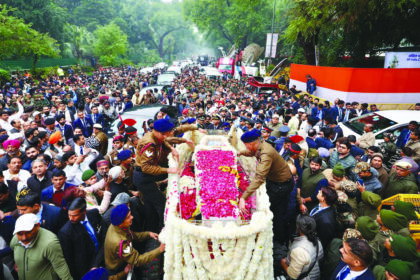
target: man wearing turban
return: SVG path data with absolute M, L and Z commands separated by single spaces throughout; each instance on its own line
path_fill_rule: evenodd
M 6 156 L 5 154 L 0 160 L 0 170 L 3 171 L 8 169 L 8 163 L 11 157 L 17 157 L 21 158 L 23 165 L 27 160 L 27 158 L 25 154 L 19 150 L 21 143 L 20 141 L 15 139 L 10 139 L 12 140 L 7 140 L 3 142 L 3 147 L 6 152 Z

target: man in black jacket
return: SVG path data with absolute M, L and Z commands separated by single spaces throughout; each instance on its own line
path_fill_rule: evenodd
M 69 221 L 64 225 L 58 234 L 58 236 L 63 252 L 65 258 L 70 270 L 71 275 L 75 279 L 80 279 L 90 270 L 95 267 L 101 267 L 104 261 L 103 235 L 100 230 L 102 225 L 102 219 L 98 209 L 86 210 L 86 201 L 82 198 L 76 198 L 70 205 L 68 212 Z
M 41 227 L 46 229 L 56 234 L 57 234 L 60 229 L 67 221 L 67 217 L 65 213 L 61 208 L 51 205 L 47 203 L 41 203 L 40 195 L 29 188 L 26 187 L 19 192 L 16 198 L 17 202 L 16 202 L 18 211 L 20 215 L 31 213 L 35 214 L 39 219 Z
M 37 192 L 40 196 L 43 189 L 51 185 L 52 183 L 51 181 L 52 175 L 51 171 L 47 170 L 48 168 L 47 163 L 42 159 L 37 159 L 32 162 L 32 171 L 33 175 L 28 179 L 27 184 L 31 190 Z

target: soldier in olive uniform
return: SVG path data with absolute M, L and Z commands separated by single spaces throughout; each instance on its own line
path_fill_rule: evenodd
M 112 150 L 105 156 L 105 158 L 109 163 L 110 161 L 111 166 L 116 166 L 120 165 L 120 161 L 118 159 L 118 154 L 122 151 L 124 150 L 123 145 L 123 137 L 119 135 L 113 138 Z
M 98 152 L 103 155 L 105 155 L 107 154 L 108 146 L 108 136 L 103 132 L 103 128 L 101 124 L 94 124 L 93 126 L 93 130 L 95 137 L 99 143 L 99 145 L 97 148 Z
M 205 123 L 206 117 L 205 115 L 201 115 L 197 117 L 197 123 L 198 121 L 197 127 L 203 129 L 207 129 L 207 127 Z
M 48 106 L 50 105 L 48 99 L 44 98 L 42 94 L 36 94 L 35 96 L 34 94 L 34 99 L 33 103 L 36 111 L 42 111 L 42 110 L 44 106 Z
M 288 238 L 287 221 L 286 215 L 288 199 L 290 193 L 294 187 L 294 183 L 290 169 L 286 162 L 269 143 L 260 141 L 261 133 L 256 129 L 246 132 L 242 135 L 241 139 L 248 150 L 240 151 L 239 155 L 248 156 L 255 156 L 258 162 L 255 176 L 239 201 L 239 207 L 242 212 L 246 211 L 245 206 L 245 200 L 250 196 L 265 182 L 270 202 L 270 209 L 273 214 L 273 225 L 274 239 L 281 243 L 286 242 Z
M 105 263 L 110 275 L 122 275 L 121 279 L 125 279 L 125 275 L 122 273 L 127 265 L 136 266 L 141 266 L 152 261 L 160 255 L 165 249 L 165 244 L 162 244 L 157 248 L 147 253 L 141 254 L 132 247 L 132 242 L 140 242 L 150 238 L 158 239 L 158 234 L 151 232 L 132 232 L 130 229 L 133 219 L 130 210 L 126 204 L 120 204 L 113 209 L 111 213 L 111 222 L 112 224 L 107 231 L 104 248 L 105 259 Z
M 132 126 L 128 126 L 125 131 L 124 142 L 124 149 L 126 149 L 127 150 L 132 148 L 132 147 L 136 148 L 135 147 L 133 143 L 133 138 L 137 137 L 137 130 L 136 128 Z
M 124 172 L 124 178 L 123 180 L 124 184 L 127 188 L 133 195 L 137 195 L 138 193 L 135 189 L 133 192 L 133 173 L 134 169 L 132 163 L 133 159 L 131 150 L 124 150 L 120 152 L 119 152 L 117 158 L 118 156 L 118 160 L 121 164 L 119 165 Z
M 166 198 L 158 189 L 156 182 L 162 181 L 166 179 L 168 173 L 178 173 L 178 168 L 167 168 L 167 158 L 171 151 L 175 159 L 179 157 L 177 152 L 166 140 L 171 134 L 174 126 L 168 119 L 162 119 L 156 121 L 152 132 L 146 133 L 144 137 L 140 140 L 136 150 L 135 169 L 133 177 L 133 185 L 143 194 L 144 202 L 150 204 L 153 209 L 157 212 L 159 219 L 159 227 L 163 228 L 163 220 Z

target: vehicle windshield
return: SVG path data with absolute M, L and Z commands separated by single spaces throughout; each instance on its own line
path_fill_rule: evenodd
M 232 70 L 232 65 L 219 65 L 219 70 Z
M 361 135 L 364 133 L 364 126 L 367 124 L 372 124 L 373 126 L 373 132 L 375 133 L 394 125 L 396 122 L 375 113 L 369 113 L 371 114 L 364 115 L 360 117 L 356 118 L 344 123 L 344 125 Z
M 158 80 L 159 84 L 161 82 L 172 82 L 174 78 L 174 75 L 172 74 L 161 74 L 162 75 L 159 75 Z

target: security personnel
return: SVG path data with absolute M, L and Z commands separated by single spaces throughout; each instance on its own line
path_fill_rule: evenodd
M 243 116 L 240 116 L 239 128 L 244 132 L 248 131 L 246 124 L 246 122 L 247 118 Z
M 223 129 L 223 127 L 221 121 L 221 117 L 217 114 L 213 114 L 212 117 L 212 122 L 213 123 L 209 124 L 208 129 Z
M 265 182 L 270 202 L 270 209 L 273 214 L 273 223 L 274 239 L 280 243 L 286 243 L 288 236 L 286 211 L 289 194 L 294 187 L 294 183 L 290 169 L 286 162 L 269 143 L 260 141 L 261 134 L 258 130 L 254 129 L 244 133 L 241 138 L 247 149 L 244 151 L 240 151 L 239 155 L 248 156 L 250 157 L 255 156 L 258 162 L 255 176 L 239 201 L 239 207 L 242 212 L 246 211 L 245 206 L 245 200 L 250 196 Z
M 276 149 L 279 153 L 282 148 L 284 143 L 284 142 L 287 137 L 288 133 L 290 130 L 291 129 L 287 126 L 283 126 L 279 128 L 280 136 L 280 137 L 276 142 Z
M 253 129 L 255 125 L 255 121 L 254 121 L 251 119 L 247 118 L 245 122 L 247 130 L 248 131 L 254 130 Z
M 119 204 L 111 212 L 111 225 L 107 232 L 104 245 L 105 263 L 110 275 L 121 275 L 127 265 L 136 266 L 140 266 L 149 263 L 159 256 L 165 249 L 165 244 L 162 244 L 157 248 L 147 253 L 141 254 L 132 247 L 132 242 L 140 242 L 150 238 L 158 239 L 158 234 L 151 232 L 132 232 L 130 229 L 133 219 L 130 210 L 126 204 Z M 119 279 L 125 279 L 124 275 Z
M 128 126 L 125 131 L 124 142 L 124 149 L 131 149 L 131 147 L 134 147 L 133 140 L 134 137 L 137 137 L 137 130 L 136 128 L 132 126 Z
M 165 140 L 171 135 L 174 125 L 167 119 L 159 119 L 154 124 L 153 131 L 146 133 L 144 137 L 140 140 L 136 150 L 135 169 L 133 177 L 133 185 L 143 194 L 144 202 L 149 204 L 156 211 L 159 218 L 159 227 L 163 228 L 163 219 L 166 199 L 162 192 L 159 191 L 156 182 L 162 181 L 166 179 L 168 173 L 178 173 L 178 168 L 167 168 L 167 158 L 171 151 L 175 158 L 178 158 L 178 152 Z
M 133 193 L 133 172 L 134 170 L 132 162 L 133 159 L 131 150 L 122 150 L 122 151 L 118 153 L 117 157 L 119 162 L 120 162 L 120 165 L 119 165 L 124 172 L 124 178 L 123 180 L 124 184 L 129 191 L 134 195 L 138 194 L 137 193 L 135 189 Z
M 271 135 L 271 134 L 273 130 L 267 126 L 265 125 L 264 125 L 261 130 L 262 138 L 262 140 L 266 141 Z
M 112 150 L 105 156 L 105 159 L 113 166 L 117 166 L 121 163 L 120 162 L 118 159 L 118 153 L 119 153 L 124 150 L 123 143 L 123 137 L 119 135 L 113 138 Z
M 193 118 L 191 118 L 186 121 L 187 124 L 184 124 L 175 128 L 172 132 L 170 136 L 166 139 L 166 142 L 172 145 L 177 144 L 187 143 L 188 144 L 192 144 L 193 142 L 181 137 L 185 132 L 198 130 L 202 133 L 206 134 L 207 132 L 203 129 L 199 128 L 198 125 L 192 123 L 196 120 Z
M 197 127 L 202 129 L 206 129 L 207 127 L 205 123 L 206 117 L 205 115 L 199 115 L 197 118 L 197 123 L 198 121 Z

